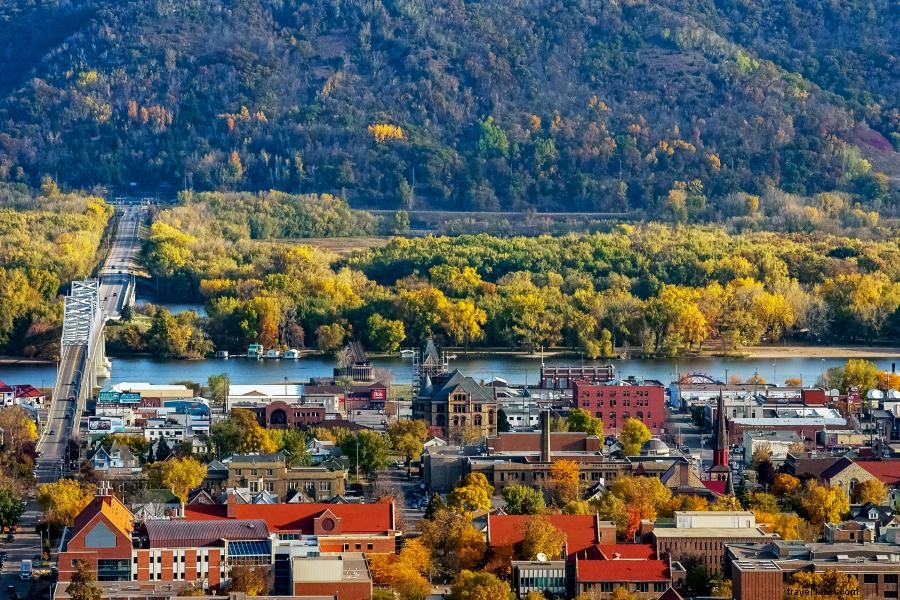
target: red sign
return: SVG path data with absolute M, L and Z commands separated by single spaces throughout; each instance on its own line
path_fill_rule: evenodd
M 385 400 L 386 396 L 386 389 L 372 388 L 370 398 L 374 400 Z

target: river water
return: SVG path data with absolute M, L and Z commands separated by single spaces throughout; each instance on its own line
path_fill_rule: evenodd
M 205 383 L 211 374 L 227 373 L 234 384 L 258 384 L 305 380 L 317 376 L 331 376 L 334 360 L 327 357 L 308 357 L 297 360 L 256 360 L 239 358 L 195 360 L 173 360 L 138 357 L 120 358 L 112 357 L 112 372 L 107 384 L 123 382 L 146 382 L 163 384 L 178 381 L 191 381 Z M 667 384 L 678 376 L 690 373 L 702 373 L 723 381 L 733 374 L 745 380 L 757 373 L 767 382 L 782 383 L 789 378 L 800 378 L 803 383 L 812 385 L 826 369 L 845 364 L 846 358 L 815 358 L 799 355 L 793 358 L 765 359 L 711 357 L 672 359 L 637 359 L 612 361 L 621 377 L 633 376 L 657 380 Z M 517 384 L 538 382 L 541 363 L 540 357 L 509 356 L 469 357 L 460 354 L 449 365 L 478 380 L 490 381 L 495 376 Z M 9 384 L 29 384 L 44 387 L 52 386 L 56 373 L 56 365 L 0 365 L 0 380 Z M 409 383 L 412 376 L 412 361 L 398 358 L 372 359 L 373 366 L 391 371 L 394 383 Z M 175 313 L 185 310 L 193 310 L 205 315 L 204 305 L 184 304 L 162 304 Z M 546 366 L 582 364 L 580 358 L 545 358 Z M 872 360 L 883 370 L 890 370 L 894 362 L 900 363 L 900 357 L 887 356 Z M 138 298 L 138 304 L 145 304 L 153 298 Z M 590 365 L 595 362 L 584 360 L 583 364 Z
M 297 360 L 256 360 L 240 358 L 196 360 L 169 360 L 149 358 L 112 358 L 111 384 L 124 381 L 162 383 L 187 380 L 204 383 L 211 374 L 227 373 L 233 383 L 248 384 L 279 383 L 287 379 L 291 381 L 303 380 L 316 376 L 331 376 L 334 360 L 323 357 L 309 357 Z M 678 374 L 704 373 L 722 381 L 733 374 L 745 379 L 757 373 L 768 382 L 783 383 L 786 378 L 801 378 L 805 384 L 813 384 L 824 369 L 845 364 L 846 358 L 821 359 L 799 356 L 794 358 L 764 359 L 689 358 L 676 360 L 642 359 L 612 361 L 621 377 L 632 376 L 655 379 L 667 384 Z M 500 377 L 512 383 L 535 383 L 538 379 L 541 361 L 539 357 L 502 356 L 471 358 L 460 355 L 449 365 L 478 380 Z M 55 365 L 0 365 L 0 380 L 10 384 L 52 385 L 55 377 Z M 375 366 L 392 372 L 394 383 L 408 383 L 412 378 L 412 361 L 398 358 L 380 358 L 372 361 Z M 582 362 L 577 358 L 546 358 L 545 365 L 578 365 Z M 890 370 L 892 362 L 900 362 L 896 356 L 873 360 L 882 370 Z M 586 366 L 594 363 L 584 360 Z

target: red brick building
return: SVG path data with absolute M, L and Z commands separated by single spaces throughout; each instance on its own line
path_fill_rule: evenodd
M 129 509 L 106 488 L 101 488 L 100 492 L 76 518 L 73 527 L 65 531 L 58 560 L 58 582 L 68 582 L 76 569 L 77 561 L 85 561 L 97 575 L 98 581 L 130 581 L 132 574 L 132 545 L 133 517 Z
M 274 533 L 281 539 L 292 539 L 302 535 L 316 535 L 322 553 L 341 552 L 392 553 L 396 552 L 396 538 L 401 534 L 396 529 L 395 507 L 393 503 L 360 504 L 240 504 L 230 503 L 226 505 L 189 505 L 185 507 L 185 519 L 189 521 L 217 521 L 257 519 L 264 521 L 270 532 Z
M 639 599 L 656 599 L 672 585 L 672 577 L 669 561 L 649 559 L 580 560 L 576 558 L 575 570 L 576 574 L 576 594 L 590 594 L 599 600 L 605 600 L 612 597 L 612 592 L 617 588 L 624 588 Z
M 627 418 L 636 418 L 646 425 L 654 436 L 660 435 L 665 423 L 665 387 L 658 381 L 633 379 L 605 381 L 601 382 L 583 379 L 574 381 L 573 401 L 574 407 L 586 410 L 595 417 L 603 420 L 605 434 L 617 435 Z
M 326 410 L 322 404 L 310 404 L 290 403 L 280 400 L 275 400 L 266 404 L 247 407 L 240 407 L 253 411 L 260 425 L 267 428 L 299 428 L 303 426 L 313 426 L 317 425 L 325 420 Z

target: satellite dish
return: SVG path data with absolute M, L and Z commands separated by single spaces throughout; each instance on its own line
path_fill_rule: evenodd
M 536 557 L 537 561 L 542 562 L 546 562 L 547 558 L 546 554 L 541 552 L 536 555 Z

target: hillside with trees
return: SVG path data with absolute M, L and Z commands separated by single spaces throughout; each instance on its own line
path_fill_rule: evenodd
M 756 198 L 777 190 L 803 197 L 835 191 L 850 209 L 897 213 L 900 131 L 900 25 L 894 0 L 792 0 L 680 0 L 665 2 L 394 0 L 156 0 L 51 0 L 2 3 L 0 20 L 0 179 L 37 184 L 47 173 L 68 186 L 108 185 L 252 191 L 269 189 L 343 197 L 355 207 L 617 212 L 677 220 L 702 221 L 753 213 Z

